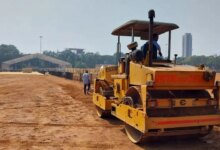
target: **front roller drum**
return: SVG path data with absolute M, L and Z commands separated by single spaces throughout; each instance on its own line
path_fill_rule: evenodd
M 139 143 L 143 141 L 144 139 L 144 134 L 138 130 L 131 126 L 127 124 L 125 124 L 125 130 L 128 137 L 133 143 Z
M 111 115 L 109 111 L 106 111 L 97 106 L 96 107 L 96 112 L 98 116 L 98 117 L 103 118 L 109 117 Z

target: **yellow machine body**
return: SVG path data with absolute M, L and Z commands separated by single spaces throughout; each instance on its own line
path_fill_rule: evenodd
M 98 76 L 94 83 L 93 102 L 98 110 L 98 115 L 104 118 L 104 114 L 108 113 L 116 117 L 124 122 L 127 135 L 132 142 L 137 143 L 141 141 L 143 137 L 160 136 L 191 135 L 205 135 L 209 133 L 215 125 L 220 125 L 220 115 L 219 111 L 220 107 L 220 82 L 215 80 L 215 72 L 207 70 L 203 67 L 186 66 L 173 63 L 165 63 L 162 61 L 153 62 L 151 66 L 146 66 L 143 62 L 132 60 L 126 61 L 125 59 L 121 59 L 117 66 L 106 66 L 101 68 Z
M 218 84 L 215 84 L 215 77 L 208 81 L 205 80 L 204 75 L 207 71 L 194 67 L 184 67 L 171 65 L 164 67 L 147 67 L 130 61 L 130 73 L 129 77 L 124 74 L 115 74 L 115 72 L 108 76 L 113 82 L 109 87 L 112 86 L 112 90 L 113 94 L 109 97 L 107 97 L 101 93 L 95 92 L 93 96 L 93 102 L 104 111 L 112 111 L 110 113 L 147 136 L 183 135 L 188 134 L 203 134 L 207 133 L 209 129 L 215 125 L 220 125 L 219 102 L 220 102 L 219 95 L 220 92 Z M 183 90 L 192 92 L 194 91 L 198 92 L 203 91 L 213 91 L 215 94 L 211 97 L 187 97 L 168 98 L 164 97 L 153 99 L 148 98 L 148 91 L 160 91 L 169 90 Z M 139 99 L 138 106 L 134 107 L 133 104 L 125 103 L 123 99 L 127 96 L 133 96 L 132 94 L 136 95 L 136 98 Z M 181 108 L 181 112 L 178 111 L 170 116 L 162 115 L 170 110 Z M 187 115 L 187 112 L 194 110 L 193 113 Z M 206 109 L 212 109 L 206 113 Z M 158 115 L 157 110 L 162 111 Z M 154 112 L 156 115 L 148 114 Z M 183 113 L 185 108 L 186 110 L 186 114 Z M 110 79 L 101 79 L 104 80 L 109 81 Z M 118 67 L 118 72 L 121 70 Z M 132 87 L 134 89 L 129 91 Z M 194 109 L 198 109 L 198 112 Z M 181 113 L 181 115 L 177 113 Z M 136 86 L 129 86 L 134 85 Z

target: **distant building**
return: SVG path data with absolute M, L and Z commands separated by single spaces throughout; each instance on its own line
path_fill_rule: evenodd
M 186 33 L 183 35 L 182 48 L 182 57 L 187 57 L 192 56 L 192 37 L 191 33 Z
M 70 51 L 74 52 L 74 53 L 79 55 L 84 54 L 84 49 L 76 48 L 66 48 L 66 50 L 70 50 Z

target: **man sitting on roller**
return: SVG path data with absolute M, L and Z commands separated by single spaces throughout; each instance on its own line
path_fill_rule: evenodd
M 161 58 L 162 56 L 161 49 L 159 44 L 157 42 L 159 38 L 159 35 L 155 33 L 154 35 L 153 33 L 153 39 L 152 52 L 152 56 L 154 60 L 157 59 L 157 51 L 159 54 Z M 147 53 L 149 45 L 149 41 L 145 43 L 141 48 L 142 51 L 144 55 L 144 58 L 146 58 Z

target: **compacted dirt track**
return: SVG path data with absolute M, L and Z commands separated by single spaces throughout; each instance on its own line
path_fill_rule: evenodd
M 182 150 L 188 149 L 195 150 L 220 149 L 220 130 L 216 127 L 213 133 L 201 139 L 177 139 L 175 138 L 158 140 L 139 145 L 136 145 L 130 142 L 126 136 L 123 127 L 123 123 L 113 117 L 106 120 L 97 117 L 94 106 L 92 103 L 92 95 L 83 95 L 82 83 L 52 76 L 16 74 L 6 75 L 1 74 L 0 77 L 0 149 L 52 149 L 50 150 L 59 149 L 115 149 L 126 150 L 128 149 L 167 150 L 177 149 Z

